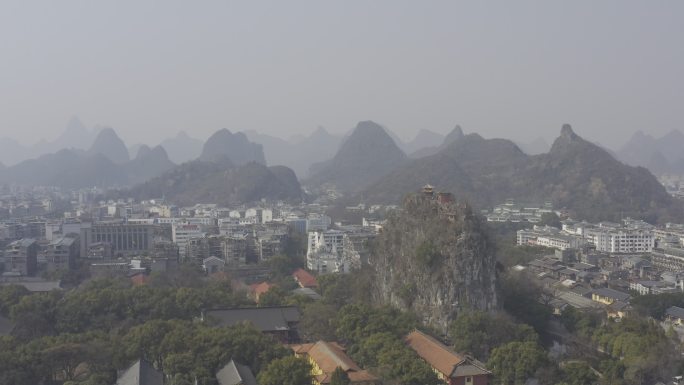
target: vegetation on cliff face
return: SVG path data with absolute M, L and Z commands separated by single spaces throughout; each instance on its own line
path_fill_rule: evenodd
M 480 218 L 473 214 L 468 205 L 442 204 L 421 195 L 411 195 L 406 198 L 401 211 L 390 215 L 381 235 L 377 238 L 370 262 L 375 269 L 374 298 L 379 303 L 388 304 L 420 314 L 424 317 L 423 321 L 431 326 L 442 329 L 458 313 L 469 309 L 480 310 L 496 309 L 500 307 L 496 281 L 496 262 L 493 248 Z

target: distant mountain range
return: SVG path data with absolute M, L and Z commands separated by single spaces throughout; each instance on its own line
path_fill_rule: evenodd
M 279 200 L 290 202 L 300 202 L 304 197 L 299 183 L 293 171 L 285 166 L 276 166 L 268 167 L 260 163 L 252 162 L 237 166 L 226 160 L 219 162 L 206 162 L 197 160 L 185 163 L 163 174 L 137 186 L 121 192 L 121 197 L 133 197 L 139 199 L 163 198 L 180 205 L 188 205 L 198 203 L 214 203 L 225 205 L 253 202 L 265 199 L 274 201 Z
M 266 159 L 268 164 L 286 165 L 294 170 L 300 179 L 306 179 L 313 175 L 311 167 L 319 163 L 330 160 L 339 149 L 343 142 L 353 134 L 354 130 L 342 135 L 330 134 L 325 128 L 320 127 L 308 136 L 299 135 L 288 139 L 284 139 L 259 133 L 253 129 L 245 132 L 249 139 L 263 146 Z M 413 139 L 407 142 L 403 141 L 389 129 L 382 127 L 388 136 L 392 139 L 396 146 L 406 154 L 410 154 L 427 147 L 437 146 L 445 140 L 444 135 L 425 129 L 420 130 Z
M 5 137 L 0 139 L 0 162 L 7 166 L 18 164 L 19 162 L 64 149 L 79 149 L 83 150 L 90 147 L 101 128 L 97 126 L 91 130 L 87 129 L 77 117 L 72 117 L 67 124 L 62 134 L 52 141 L 41 140 L 33 145 L 29 146 L 25 146 L 13 139 Z
M 23 161 L 13 166 L 0 168 L 0 182 L 30 185 L 52 185 L 66 188 L 129 186 L 144 182 L 174 168 L 176 165 L 170 160 L 166 151 L 161 145 L 151 148 L 145 145 L 139 145 L 135 159 L 129 159 L 129 153 L 124 143 L 112 128 L 104 128 L 99 131 L 89 149 L 64 149 L 52 154 L 46 154 L 33 159 Z M 249 142 L 244 134 L 240 133 L 233 134 L 224 129 L 217 132 L 204 143 L 200 159 L 205 162 L 227 162 L 231 164 L 242 165 L 254 161 L 264 163 L 263 153 L 260 145 Z M 179 135 L 181 141 L 187 139 Z
M 287 140 L 272 136 L 259 133 L 253 130 L 246 131 L 245 133 L 250 140 L 263 146 L 264 151 L 267 163 L 273 165 L 285 165 L 293 169 L 300 179 L 307 177 L 309 173 L 311 165 L 322 161 L 329 160 L 338 149 L 344 137 L 331 134 L 324 128 L 320 127 L 308 136 L 298 136 Z
M 674 200 L 646 169 L 632 167 L 622 164 L 602 148 L 577 136 L 569 125 L 565 125 L 548 153 L 534 156 L 527 155 L 512 142 L 504 139 L 485 139 L 475 133 L 467 135 L 444 148 L 434 155 L 412 160 L 371 184 L 359 194 L 359 198 L 369 203 L 398 202 L 406 192 L 415 191 L 428 183 L 446 191 L 451 191 L 460 199 L 466 199 L 477 206 L 485 208 L 512 198 L 529 201 L 540 201 L 551 200 L 557 208 L 570 207 L 575 218 L 591 220 L 619 219 L 622 215 L 649 219 L 684 218 L 681 203 Z
M 227 160 L 236 165 L 242 165 L 251 162 L 266 164 L 265 158 L 262 145 L 250 142 L 246 135 L 241 132 L 233 133 L 226 129 L 221 129 L 215 133 L 205 142 L 200 157 L 197 159 L 204 162 L 219 162 Z
M 529 142 L 516 142 L 519 148 L 524 152 L 529 155 L 536 155 L 545 153 L 549 151 L 551 146 L 547 142 L 547 141 L 540 137 L 539 137 Z
M 183 202 L 197 201 L 240 202 L 264 198 L 297 201 L 302 199 L 302 191 L 295 172 L 300 174 L 310 192 L 333 186 L 348 196 L 370 203 L 397 203 L 405 193 L 413 191 L 428 183 L 452 192 L 480 207 L 490 207 L 508 198 L 542 201 L 551 200 L 557 208 L 568 207 L 575 218 L 593 220 L 618 219 L 623 216 L 683 220 L 682 205 L 672 199 L 648 170 L 619 163 L 616 157 L 634 165 L 645 165 L 656 173 L 684 169 L 684 134 L 675 131 L 661 138 L 654 138 L 639 132 L 615 154 L 576 135 L 567 124 L 548 152 L 538 153 L 545 147 L 543 140 L 533 141 L 524 152 L 513 141 L 502 139 L 485 139 L 476 134 L 465 135 L 458 125 L 446 136 L 422 129 L 413 140 L 403 144 L 392 132 L 372 121 L 361 121 L 347 136 L 335 136 L 320 127 L 310 135 L 285 140 L 251 131 L 244 133 L 220 129 L 204 143 L 181 133 L 153 148 L 143 145 L 135 145 L 136 157 L 130 160 L 129 150 L 111 127 L 86 130 L 77 119 L 71 119 L 64 133 L 51 144 L 70 143 L 85 147 L 64 149 L 16 163 L 0 161 L 0 183 L 61 186 L 65 188 L 134 186 L 127 190 L 136 197 L 149 198 L 164 196 Z M 15 150 L 11 140 L 0 140 L 0 149 Z M 171 151 L 183 164 L 177 166 L 169 157 Z M 87 138 L 91 145 L 82 145 Z M 281 163 L 286 166 L 265 166 Z
M 112 128 L 107 127 L 101 130 L 96 137 L 93 143 L 87 152 L 88 155 L 102 154 L 114 163 L 121 164 L 128 162 L 130 160 L 127 147 Z
M 684 175 L 684 134 L 678 130 L 674 130 L 661 137 L 657 138 L 639 131 L 634 134 L 627 143 L 616 152 L 617 157 L 625 163 L 636 166 L 642 166 L 647 168 L 653 173 L 657 175 L 670 174 Z
M 204 142 L 198 139 L 190 137 L 185 131 L 180 131 L 175 137 L 166 139 L 159 144 L 159 145 L 165 149 L 168 154 L 170 160 L 175 163 L 179 164 L 196 159 L 201 155 Z
M 383 127 L 371 121 L 365 121 L 359 123 L 348 138 L 344 142 L 333 158 L 327 161 L 313 165 L 311 169 L 311 176 L 305 180 L 307 185 L 313 188 L 329 185 L 343 192 L 355 192 L 360 191 L 377 179 L 402 166 L 407 159 L 406 155 L 396 144 Z
M 461 139 L 464 135 L 461 127 L 458 125 L 445 137 L 444 137 L 441 143 L 437 145 L 427 146 L 420 149 L 410 154 L 410 157 L 416 159 L 436 154 L 443 149 L 456 141 Z
M 92 145 L 88 150 L 72 149 L 64 149 L 52 154 L 41 155 L 37 158 L 23 161 L 13 166 L 0 169 L 0 182 L 33 185 L 58 186 L 65 188 L 78 188 L 96 186 L 104 187 L 117 186 L 139 183 L 167 171 L 175 165 L 169 160 L 163 148 L 159 147 L 152 149 L 146 146 L 141 147 L 135 159 L 129 160 L 128 150 L 112 128 L 105 128 L 99 132 Z

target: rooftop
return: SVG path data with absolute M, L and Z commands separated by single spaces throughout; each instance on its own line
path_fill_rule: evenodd
M 684 308 L 679 307 L 675 306 L 672 306 L 666 310 L 665 315 L 673 318 L 684 319 Z
M 249 367 L 235 363 L 231 358 L 231 361 L 227 364 L 217 373 L 216 377 L 219 385 L 258 385 L 255 378 Z
M 303 269 L 299 268 L 293 272 L 293 276 L 299 285 L 304 288 L 309 288 L 318 287 L 317 279 L 310 273 Z
M 609 298 L 620 301 L 626 301 L 630 298 L 629 294 L 612 289 L 608 288 L 598 288 L 592 292 L 600 296 Z
M 298 307 L 294 306 L 282 306 L 278 307 L 241 308 L 209 310 L 205 312 L 206 317 L 216 319 L 219 326 L 231 326 L 246 322 L 250 323 L 259 330 L 263 332 L 290 330 L 290 324 L 299 322 L 301 315 Z
M 432 337 L 415 329 L 405 339 L 408 345 L 424 360 L 435 369 L 447 376 L 454 377 L 469 375 L 484 375 L 491 374 L 480 363 L 465 356 L 460 355 L 451 350 L 446 346 Z
M 138 360 L 125 371 L 117 380 L 116 385 L 164 385 L 164 375 L 145 360 Z

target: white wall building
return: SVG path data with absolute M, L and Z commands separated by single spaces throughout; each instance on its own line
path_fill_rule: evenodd
M 598 229 L 590 229 L 585 232 L 587 241 L 595 246 L 597 251 L 611 253 L 640 253 L 651 252 L 655 246 L 655 237 L 652 231 L 648 230 L 641 230 L 600 228 Z
M 185 255 L 186 250 L 187 246 L 189 240 L 193 238 L 200 238 L 204 236 L 204 232 L 199 224 L 177 223 L 172 223 L 172 240 L 178 247 L 181 255 Z
M 326 230 L 328 231 L 309 232 L 308 238 L 307 259 L 307 268 L 312 271 L 316 271 L 320 273 L 338 272 L 345 273 L 349 272 L 352 267 L 360 264 L 360 255 L 355 250 L 352 243 L 349 238 L 344 232 L 337 230 Z

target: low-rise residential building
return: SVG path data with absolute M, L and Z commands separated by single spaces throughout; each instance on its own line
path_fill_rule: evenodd
M 505 203 L 495 206 L 490 213 L 485 214 L 488 222 L 522 222 L 537 223 L 541 222 L 543 215 L 547 213 L 554 213 L 553 207 L 551 202 L 546 202 L 543 204 L 523 204 L 517 203 L 512 199 L 508 199 Z
M 517 245 L 535 245 L 553 248 L 558 250 L 575 249 L 581 248 L 586 242 L 582 236 L 563 232 L 553 227 L 547 226 L 536 226 L 536 224 L 532 230 L 519 230 L 517 233 Z
M 675 285 L 669 282 L 663 281 L 637 281 L 633 282 L 630 282 L 630 290 L 633 290 L 637 292 L 641 295 L 656 294 L 661 294 L 676 291 Z
M 612 289 L 608 288 L 597 288 L 592 293 L 592 300 L 606 305 L 609 305 L 616 301 L 628 302 L 631 297 L 629 294 Z
M 682 325 L 684 322 L 684 308 L 679 307 L 675 306 L 671 306 L 666 310 L 665 315 L 665 319 L 677 325 Z

